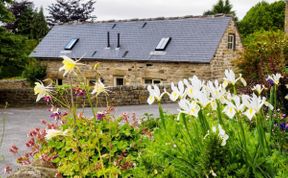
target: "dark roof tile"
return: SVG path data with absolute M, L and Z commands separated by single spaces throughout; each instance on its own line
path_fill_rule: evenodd
M 42 58 L 57 58 L 61 55 L 65 54 L 73 58 L 79 58 L 84 56 L 85 59 L 97 59 L 108 60 L 113 59 L 118 60 L 153 61 L 182 62 L 187 62 L 208 63 L 212 59 L 225 32 L 228 26 L 229 22 L 232 18 L 224 16 L 220 17 L 196 17 L 186 16 L 188 17 L 177 18 L 141 19 L 135 20 L 103 22 L 95 23 L 61 25 L 53 27 L 51 30 L 31 54 L 31 57 Z M 162 55 L 157 55 L 157 53 L 153 53 L 160 40 L 165 37 L 172 37 L 171 41 Z M 70 52 L 64 51 L 64 46 L 73 38 L 79 38 L 78 42 Z M 120 49 L 116 51 L 117 39 L 117 33 L 121 33 Z M 107 49 L 107 31 L 110 31 L 110 42 L 111 48 Z M 123 58 L 125 51 L 130 52 Z M 143 22 L 148 22 L 143 29 Z M 116 28 L 112 29 L 113 24 L 116 24 Z M 96 50 L 98 52 L 93 55 Z

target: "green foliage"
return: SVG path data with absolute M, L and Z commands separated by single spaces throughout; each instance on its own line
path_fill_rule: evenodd
M 32 25 L 33 23 L 33 28 L 31 28 L 31 38 L 40 40 L 41 39 L 47 34 L 49 30 L 48 25 L 45 18 L 43 11 L 43 10 L 42 6 L 39 11 L 40 12 L 34 12 L 33 20 Z
M 288 48 L 288 42 L 286 37 L 284 33 L 280 31 L 272 32 L 274 31 L 266 32 L 255 32 L 254 34 L 250 35 L 244 40 L 245 50 L 240 59 L 237 59 L 236 63 L 240 70 L 243 75 L 251 80 L 264 81 L 267 74 L 269 74 L 283 71 L 286 64 Z
M 234 15 L 232 16 L 236 17 L 235 12 L 231 9 L 233 9 L 233 7 L 229 0 L 225 0 L 225 3 L 223 0 L 219 0 L 213 7 L 212 9 L 207 11 L 202 14 L 205 15 L 210 15 L 221 14 L 219 13 Z
M 280 152 L 275 149 L 272 153 L 260 146 L 259 139 L 260 136 L 254 124 L 237 120 L 225 121 L 225 130 L 229 136 L 226 146 L 221 145 L 222 140 L 218 137 L 218 133 L 210 132 L 206 134 L 201 133 L 201 125 L 198 119 L 192 117 L 182 118 L 179 122 L 174 115 L 165 115 L 166 128 L 165 130 L 159 121 L 160 127 L 153 128 L 153 139 L 150 143 L 148 142 L 140 158 L 140 165 L 133 170 L 133 174 L 139 177 L 213 177 L 213 173 L 220 177 L 237 177 L 241 178 L 256 177 L 271 177 L 287 175 L 287 170 L 285 170 L 287 151 Z M 217 113 L 209 113 L 207 109 L 206 116 L 210 125 L 217 125 L 212 116 Z M 269 122 L 266 122 L 264 127 L 269 128 Z M 272 141 L 271 146 L 279 141 Z M 284 135 L 273 137 L 279 139 Z M 287 138 L 287 132 L 282 132 Z M 183 119 L 187 119 L 186 125 Z M 243 122 L 241 127 L 239 122 Z M 239 118 L 242 120 L 246 118 Z M 243 137 L 242 132 L 245 136 Z
M 7 5 L 12 3 L 13 0 L 0 0 L 0 22 L 11 22 L 9 21 L 13 20 L 13 14 L 8 10 Z
M 15 34 L 23 35 L 29 38 L 30 39 L 34 39 L 39 40 L 45 36 L 48 32 L 48 26 L 43 13 L 43 9 L 41 8 L 39 12 L 36 8 L 34 11 L 33 2 L 28 1 L 26 0 L 20 2 L 14 1 L 10 8 L 9 8 L 12 13 L 14 14 L 15 18 L 15 20 L 10 23 L 6 24 L 6 26 L 4 26 Z
M 271 91 L 270 105 L 265 97 L 254 95 L 237 95 L 236 84 L 238 80 L 245 83 L 241 77 L 237 77 L 233 71 L 226 69 L 224 83 L 201 81 L 196 77 L 180 82 L 177 87 L 172 85 L 171 90 L 178 96 L 180 111 L 177 115 L 169 115 L 164 112 L 158 97 L 165 95 L 166 91 L 162 94 L 157 86 L 149 88 L 150 97 L 157 97 L 159 117 L 155 119 L 147 113 L 140 124 L 134 115 L 131 119 L 126 113 L 117 119 L 111 114 L 114 110 L 110 107 L 99 113 L 92 103 L 92 99 L 97 101 L 98 96 L 91 93 L 92 88 L 89 86 L 79 70 L 72 74 L 78 75 L 77 86 L 73 85 L 73 79 L 70 75 L 70 84 L 56 87 L 49 86 L 45 87 L 43 83 L 38 82 L 35 88 L 39 98 L 43 98 L 46 102 L 52 105 L 52 118 L 57 121 L 52 124 L 44 122 L 48 130 L 36 128 L 29 133 L 30 140 L 26 144 L 32 151 L 19 158 L 18 163 L 29 164 L 31 155 L 46 162 L 51 166 L 55 166 L 64 177 L 141 177 L 145 178 L 159 177 L 225 177 L 254 178 L 287 177 L 288 135 L 288 117 L 272 107 L 277 108 L 276 94 L 281 74 L 270 76 L 274 84 Z M 89 118 L 84 116 L 83 112 L 78 113 L 78 108 L 75 102 L 77 97 L 83 100 L 88 99 L 93 115 Z M 105 87 L 99 80 L 93 88 L 98 93 L 107 94 Z M 53 109 L 58 104 L 69 109 L 69 113 L 63 114 L 57 109 Z M 18 152 L 17 146 L 12 146 L 10 151 L 14 153 Z M 68 95 L 70 92 L 70 96 L 61 98 L 61 95 Z M 268 111 L 263 105 L 270 106 Z M 183 93 L 178 94 L 180 88 Z
M 239 30 L 242 36 L 245 37 L 250 34 L 253 34 L 254 32 L 261 31 L 266 30 L 264 31 L 277 30 L 283 30 L 284 25 L 284 21 L 285 13 L 284 15 L 285 6 L 285 2 L 283 1 L 278 1 L 271 4 L 268 3 L 264 1 L 262 1 L 257 4 L 249 10 L 243 19 L 238 23 Z
M 32 85 L 34 85 L 34 81 L 35 82 L 38 80 L 43 80 L 46 75 L 46 66 L 42 66 L 39 62 L 34 59 L 30 59 L 28 63 L 25 67 L 24 71 L 22 72 L 22 76 L 27 79 L 30 83 Z
M 52 138 L 45 146 L 44 144 L 39 154 L 40 155 L 46 154 L 50 156 L 57 156 L 53 161 L 57 166 L 59 171 L 65 176 L 72 177 L 76 176 L 85 177 L 127 177 L 131 175 L 131 171 L 137 163 L 137 158 L 139 155 L 139 150 L 144 140 L 141 137 L 141 130 L 126 123 L 121 122 L 121 118 L 117 120 L 112 119 L 108 114 L 100 119 L 88 119 L 83 117 L 79 117 L 76 122 L 69 116 L 64 119 L 65 124 L 60 127 L 64 130 L 74 128 L 65 136 L 60 136 Z
M 17 76 L 21 75 L 22 72 L 26 65 L 28 60 L 28 56 L 32 50 L 33 50 L 37 43 L 37 41 L 33 40 L 29 40 L 24 37 L 7 32 L 3 30 L 0 30 L 0 42 L 1 46 L 0 51 L 0 78 L 4 78 Z

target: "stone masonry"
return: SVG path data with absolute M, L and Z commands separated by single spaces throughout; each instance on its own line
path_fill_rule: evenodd
M 109 94 L 107 97 L 102 94 L 98 96 L 97 103 L 99 107 L 104 107 L 108 105 L 111 106 L 135 105 L 143 104 L 147 104 L 147 100 L 149 93 L 146 87 L 142 86 L 122 86 L 120 87 L 111 87 L 107 88 Z M 43 101 L 36 103 L 36 97 L 34 94 L 33 88 L 25 88 L 21 89 L 0 89 L 0 107 L 5 106 L 7 101 L 8 107 L 14 107 L 37 106 L 45 104 Z M 77 97 L 76 100 L 79 106 L 84 103 L 83 97 Z M 162 99 L 162 103 L 167 103 L 171 102 L 167 95 Z M 170 86 L 166 86 L 168 93 Z M 159 88 L 163 91 L 164 85 Z M 94 103 L 97 99 L 93 99 Z M 85 103 L 88 104 L 87 100 Z
M 130 85 L 135 86 L 144 84 L 145 79 L 154 79 L 161 80 L 161 84 L 165 85 L 196 75 L 200 78 L 205 80 L 212 79 L 222 79 L 224 72 L 224 70 L 233 68 L 232 61 L 236 59 L 243 48 L 238 31 L 233 20 L 231 20 L 227 29 L 219 45 L 214 57 L 210 63 L 191 63 L 159 62 L 137 62 L 133 61 L 129 62 L 128 61 L 106 60 L 108 59 L 95 61 L 93 60 L 83 60 L 79 62 L 86 64 L 86 66 L 81 66 L 81 71 L 88 80 L 95 80 L 97 77 L 97 72 L 99 72 L 106 86 L 115 86 L 115 77 L 124 77 L 124 85 Z M 47 77 L 54 79 L 63 79 L 63 83 L 67 82 L 67 78 L 63 78 L 63 73 L 57 70 L 62 66 L 61 59 L 57 60 L 47 59 L 49 60 L 42 60 L 42 63 L 47 66 Z M 228 49 L 228 34 L 234 34 L 236 39 L 235 44 L 235 49 Z M 93 70 L 93 66 L 98 63 L 101 63 L 97 71 Z

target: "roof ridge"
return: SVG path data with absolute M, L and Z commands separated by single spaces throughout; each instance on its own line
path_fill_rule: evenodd
M 139 22 L 144 21 L 142 22 L 149 21 L 153 21 L 170 20 L 177 20 L 193 18 L 211 18 L 228 17 L 233 17 L 233 15 L 231 14 L 226 14 L 220 13 L 222 14 L 208 15 L 199 15 L 195 16 L 191 15 L 182 16 L 168 17 L 164 17 L 146 18 L 133 18 L 129 19 L 115 20 L 116 19 L 112 20 L 94 21 L 95 22 L 79 22 L 77 21 L 65 23 L 59 24 L 56 25 L 67 25 L 78 24 L 76 25 L 83 24 L 93 24 L 106 23 L 129 22 Z

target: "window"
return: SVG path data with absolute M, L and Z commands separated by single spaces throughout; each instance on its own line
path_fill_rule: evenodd
M 90 81 L 89 79 L 89 86 L 94 86 L 96 82 L 96 80 L 95 79 L 91 79 Z
M 150 84 L 154 84 L 157 85 L 161 84 L 161 80 L 159 79 L 144 79 L 144 83 L 148 85 Z
M 171 41 L 171 37 L 166 37 L 168 38 L 162 38 L 155 49 L 157 51 L 165 51 L 165 50 L 170 42 Z
M 89 86 L 94 86 L 95 84 L 95 82 L 96 84 L 98 80 L 94 79 L 90 79 L 89 82 Z M 105 84 L 105 80 L 102 78 L 100 78 L 100 81 L 104 84 Z
M 124 84 L 124 77 L 118 76 L 119 77 L 115 77 L 115 83 L 114 81 L 115 85 L 116 86 L 123 86 Z
M 235 34 L 229 34 L 228 37 L 228 49 L 235 50 L 235 43 L 236 45 L 235 38 Z
M 154 80 L 156 79 L 152 80 L 152 83 L 156 85 L 159 84 L 161 84 L 161 80 Z
M 64 49 L 67 50 L 72 50 L 72 49 L 76 44 L 79 40 L 78 38 L 74 38 L 70 40 L 68 44 L 67 43 Z
M 57 79 L 56 81 L 56 85 L 60 85 L 58 86 L 63 85 L 63 80 L 61 79 Z
M 146 84 L 152 84 L 152 79 L 145 79 L 144 82 Z

